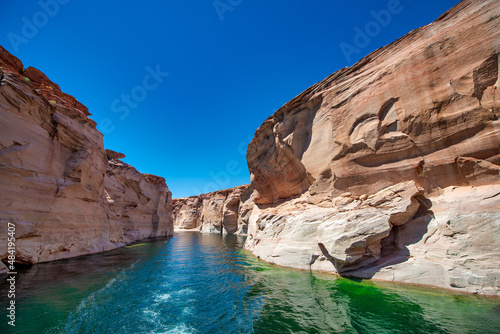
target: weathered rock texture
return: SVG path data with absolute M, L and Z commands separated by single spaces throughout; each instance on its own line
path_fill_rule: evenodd
M 90 119 L 88 109 L 71 96 L 63 92 L 39 70 L 31 67 L 25 69 L 19 60 L 0 47 L 0 231 L 0 258 L 6 259 L 7 222 L 16 223 L 16 260 L 22 263 L 36 263 L 109 250 L 126 244 L 138 238 L 172 234 L 171 217 L 168 213 L 170 195 L 163 179 L 139 173 L 128 166 L 115 160 L 108 161 L 103 146 L 102 134 L 96 129 L 96 123 Z
M 251 188 L 247 185 L 237 187 L 191 197 L 174 199 L 173 202 L 173 216 L 175 228 L 179 230 L 198 230 L 203 233 L 246 234 L 247 230 L 247 220 L 243 217 L 246 211 L 242 208 L 249 199 L 251 195 Z
M 165 179 L 161 177 L 153 175 L 140 173 L 133 167 L 117 159 L 125 158 L 123 154 L 108 150 L 106 150 L 108 161 L 107 171 L 104 180 L 104 187 L 107 200 L 117 217 L 118 221 L 123 225 L 124 241 L 128 243 L 138 240 L 153 237 L 161 237 L 173 235 L 172 210 L 172 195 L 165 183 Z
M 350 68 L 342 69 L 299 95 L 266 120 L 256 132 L 246 152 L 256 206 L 247 205 L 248 233 L 246 247 L 266 261 L 287 266 L 337 272 L 345 276 L 367 277 L 434 285 L 487 294 L 500 294 L 500 95 L 499 91 L 500 3 L 493 0 L 463 1 L 432 24 L 413 31 L 391 44 L 372 53 Z

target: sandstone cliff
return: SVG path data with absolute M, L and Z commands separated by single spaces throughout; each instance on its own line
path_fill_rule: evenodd
M 192 197 L 173 199 L 173 207 L 174 227 L 179 230 L 198 230 L 203 233 L 247 234 L 247 224 L 246 224 L 244 204 L 249 201 L 251 194 L 251 188 L 247 185 L 236 187 Z
M 6 259 L 6 244 L 7 222 L 16 223 L 16 261 L 23 263 L 36 263 L 109 250 L 143 237 L 171 235 L 172 231 L 169 203 L 170 195 L 163 179 L 139 173 L 132 168 L 113 159 L 108 162 L 103 145 L 102 135 L 96 128 L 95 122 L 90 119 L 87 108 L 71 96 L 62 92 L 59 86 L 51 81 L 40 71 L 31 67 L 24 69 L 22 62 L 0 47 L 0 219 L 0 258 Z M 130 217 L 134 218 L 134 224 L 130 224 Z
M 500 46 L 500 4 L 495 0 L 463 1 L 432 24 L 413 31 L 391 44 L 372 53 L 350 68 L 342 69 L 304 92 L 285 105 L 262 124 L 248 148 L 247 157 L 256 204 L 247 212 L 249 236 L 245 247 L 265 260 L 279 265 L 336 272 L 346 276 L 369 277 L 455 288 L 465 291 L 500 295 L 500 107 L 498 69 Z
M 6 258 L 6 222 L 16 223 L 18 262 L 35 263 L 108 250 L 141 238 L 172 235 L 172 218 L 177 229 L 192 229 L 212 233 L 249 233 L 245 247 L 266 261 L 285 266 L 334 272 L 344 275 L 432 285 L 485 294 L 500 295 L 500 142 L 499 98 L 500 5 L 494 0 L 465 0 L 430 25 L 413 31 L 391 44 L 372 53 L 350 68 L 342 69 L 299 95 L 266 120 L 256 132 L 246 152 L 252 184 L 173 201 L 163 178 L 140 173 L 120 160 L 124 155 L 103 149 L 102 139 L 86 107 L 62 91 L 41 72 L 33 68 L 24 69 L 20 61 L 0 47 L 0 228 L 0 257 Z
M 161 237 L 173 235 L 172 212 L 172 195 L 167 186 L 163 177 L 138 172 L 135 168 L 119 160 L 125 156 L 114 151 L 106 150 L 108 161 L 107 171 L 104 180 L 104 185 L 106 197 L 119 222 L 123 225 L 124 241 L 128 243 L 138 240 L 153 237 Z

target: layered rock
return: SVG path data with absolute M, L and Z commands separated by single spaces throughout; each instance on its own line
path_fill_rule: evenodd
M 87 108 L 71 96 L 63 92 L 39 70 L 32 68 L 25 69 L 19 60 L 0 47 L 0 75 L 1 79 L 0 94 L 0 193 L 0 258 L 6 259 L 7 221 L 16 224 L 16 261 L 24 263 L 36 263 L 109 250 L 123 245 L 134 239 L 124 234 L 124 224 L 127 228 L 128 220 L 122 220 L 122 208 L 115 214 L 105 190 L 105 177 L 107 169 L 113 171 L 114 167 L 109 167 L 103 145 L 102 135 L 96 128 L 96 123 L 90 119 Z M 167 189 L 164 183 L 148 176 L 134 176 L 134 180 L 143 179 L 140 190 L 155 203 L 167 198 L 151 194 Z M 154 205 L 142 204 L 137 210 L 146 209 L 142 216 L 137 215 L 138 223 L 147 222 L 154 227 Z M 148 235 L 163 235 L 171 233 L 171 228 L 166 228 L 168 217 L 163 217 L 163 225 L 157 227 L 164 228 Z M 109 175 L 109 183 L 113 185 L 108 193 L 113 199 L 116 179 L 114 175 Z M 123 184 L 122 189 L 129 189 L 129 184 Z M 138 238 L 149 233 L 145 232 L 137 234 Z
M 463 1 L 432 24 L 413 31 L 391 44 L 372 53 L 350 68 L 343 69 L 308 89 L 285 105 L 262 124 L 248 148 L 247 157 L 256 206 L 247 210 L 249 232 L 246 247 L 265 260 L 280 265 L 337 272 L 345 276 L 372 277 L 458 288 L 479 293 L 500 294 L 500 239 L 494 236 L 500 234 L 500 123 L 498 66 L 500 49 L 500 6 L 493 0 Z
M 244 185 L 201 195 L 175 199 L 173 201 L 173 216 L 175 228 L 181 230 L 198 230 L 203 233 L 246 234 L 247 230 L 247 220 L 240 216 L 242 211 L 241 208 L 245 202 L 249 200 L 252 191 L 248 185 Z
M 332 199 L 327 199 L 317 205 L 311 205 L 307 198 L 296 199 L 261 210 L 256 222 L 250 226 L 247 247 L 264 260 L 283 265 L 295 266 L 303 269 L 334 270 L 342 274 L 369 265 L 382 257 L 382 241 L 391 235 L 395 227 L 399 227 L 414 219 L 422 204 L 425 206 L 425 200 L 414 182 L 410 181 L 390 187 L 368 197 L 358 198 L 348 193 Z M 426 216 L 426 210 L 421 210 L 420 216 Z
M 123 238 L 125 242 L 130 243 L 136 240 L 155 237 L 163 237 L 173 235 L 172 210 L 172 195 L 167 186 L 163 177 L 138 172 L 135 168 L 119 160 L 125 157 L 126 155 L 109 150 L 106 150 L 106 154 L 109 160 L 106 174 L 104 180 L 104 187 L 107 200 L 115 214 L 117 219 L 123 226 Z
M 256 203 L 267 204 L 299 195 L 310 189 L 316 192 L 339 194 L 348 190 L 354 194 L 373 193 L 403 180 L 412 180 L 418 177 L 417 167 L 422 163 L 427 173 L 417 181 L 428 192 L 451 185 L 468 185 L 469 179 L 463 175 L 459 158 L 473 158 L 497 165 L 500 160 L 497 121 L 499 115 L 498 94 L 498 71 L 499 35 L 497 14 L 498 7 L 495 1 L 465 1 L 430 25 L 416 30 L 393 43 L 372 53 L 350 68 L 342 69 L 299 95 L 266 120 L 258 130 L 248 148 L 247 159 L 256 193 Z M 476 173 L 475 181 L 489 183 L 488 171 Z

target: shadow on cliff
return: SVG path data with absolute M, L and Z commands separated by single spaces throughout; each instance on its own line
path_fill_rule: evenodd
M 432 202 L 423 196 L 417 196 L 416 198 L 420 203 L 419 209 L 412 219 L 405 224 L 400 226 L 393 226 L 389 236 L 381 240 L 381 254 L 379 259 L 375 262 L 363 265 L 363 263 L 355 264 L 355 266 L 341 267 L 333 257 L 327 258 L 335 267 L 341 276 L 348 278 L 370 279 L 381 269 L 408 261 L 411 256 L 408 246 L 420 242 L 428 230 L 428 226 L 430 222 L 434 217 L 434 213 L 430 210 L 432 206 Z

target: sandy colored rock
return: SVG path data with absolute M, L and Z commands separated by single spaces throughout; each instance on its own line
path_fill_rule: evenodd
M 137 240 L 154 237 L 161 237 L 173 235 L 172 202 L 172 197 L 171 193 L 166 185 L 164 178 L 148 174 L 143 174 L 139 172 L 133 167 L 117 159 L 112 159 L 108 161 L 108 166 L 104 182 L 106 193 L 109 197 L 108 201 L 112 207 L 118 220 L 123 227 L 124 241 L 130 243 Z M 115 156 L 120 156 L 125 155 L 115 152 Z M 107 151 L 108 157 L 111 155 Z
M 265 261 L 285 266 L 334 272 L 347 276 L 424 284 L 483 294 L 500 295 L 500 137 L 498 84 L 500 41 L 500 4 L 493 0 L 465 1 L 461 2 L 430 25 L 415 30 L 387 46 L 375 51 L 350 68 L 344 68 L 304 92 L 286 104 L 262 124 L 248 148 L 247 157 L 254 192 L 244 212 L 249 234 L 245 247 Z
M 239 218 L 240 208 L 242 204 L 242 198 L 252 193 L 248 191 L 249 186 L 245 185 L 191 197 L 174 199 L 173 202 L 173 209 L 174 225 L 176 229 L 185 230 L 191 230 L 195 229 L 205 233 L 243 234 L 246 233 L 246 222 L 242 222 Z
M 395 230 L 391 237 L 385 240 L 385 252 L 379 262 L 351 274 L 357 277 L 365 277 L 413 283 L 424 283 L 476 293 L 494 295 L 499 295 L 500 261 L 500 238 L 498 232 L 500 197 L 500 185 L 474 187 L 450 187 L 445 189 L 442 195 L 430 198 L 429 202 L 432 206 L 427 214 L 416 218 Z
M 430 192 L 452 185 L 467 185 L 473 177 L 473 184 L 490 184 L 492 174 L 498 177 L 498 172 L 490 168 L 487 174 L 479 164 L 470 176 L 465 176 L 461 171 L 460 158 L 470 158 L 499 166 L 500 157 L 500 138 L 498 98 L 498 60 L 500 32 L 498 25 L 499 6 L 495 0 L 462 1 L 434 23 L 415 30 L 391 44 L 370 54 L 351 67 L 342 69 L 307 90 L 286 104 L 262 124 L 248 148 L 247 157 L 252 183 L 256 191 L 256 202 L 260 204 L 276 203 L 280 200 L 300 195 L 309 190 L 319 193 L 332 193 L 336 195 L 349 192 L 356 196 L 366 193 L 373 193 L 402 181 L 416 180 L 419 186 Z
M 108 163 L 103 145 L 102 135 L 96 128 L 95 122 L 90 119 L 87 108 L 71 96 L 63 92 L 39 70 L 32 68 L 24 70 L 20 61 L 0 47 L 0 185 L 0 258 L 5 260 L 7 256 L 7 222 L 16 224 L 16 261 L 22 263 L 38 263 L 105 251 L 122 246 L 135 239 L 124 235 L 124 224 L 128 222 L 122 219 L 120 205 L 113 190 L 107 191 L 104 186 Z M 151 193 L 156 192 L 167 194 L 166 186 L 153 180 L 148 175 L 134 176 L 141 183 L 140 190 L 154 201 L 167 199 Z M 168 226 L 168 201 L 158 205 L 158 215 L 163 223 L 155 233 L 140 233 L 136 237 L 171 234 L 172 226 Z M 136 208 L 135 224 L 155 224 L 154 208 L 147 203 Z M 130 192 L 128 185 L 124 184 L 122 188 Z M 114 208 L 119 208 L 118 215 L 114 212 Z
M 307 205 L 298 210 L 291 201 L 278 206 L 261 210 L 259 217 L 246 242 L 246 247 L 266 261 L 282 265 L 298 266 L 303 269 L 311 269 L 318 257 L 329 262 L 324 268 L 341 273 L 345 273 L 374 262 L 380 259 L 382 250 L 381 241 L 389 236 L 394 226 L 402 225 L 412 220 L 420 206 L 420 202 L 414 198 L 422 195 L 413 182 L 406 182 L 383 190 L 373 196 L 370 204 L 357 200 L 351 202 L 347 205 L 340 205 L 329 208 L 323 208 L 313 205 Z
M 107 149 L 105 151 L 106 156 L 108 160 L 117 160 L 122 159 L 126 157 L 125 154 L 111 150 Z
M 198 229 L 201 225 L 201 210 L 203 202 L 199 196 L 194 196 L 190 197 L 173 199 L 173 210 L 172 212 L 174 224 L 174 228 L 182 230 L 187 230 Z
M 170 194 L 162 178 L 141 173 L 119 160 L 125 155 L 112 151 L 104 151 L 101 134 L 96 130 L 86 107 L 64 92 L 41 72 L 33 68 L 24 69 L 21 62 L 0 47 L 0 185 L 0 225 L 16 223 L 19 262 L 34 263 L 108 250 L 143 237 L 170 235 L 172 218 L 177 229 L 193 229 L 208 233 L 249 233 L 244 246 L 265 261 L 285 266 L 338 273 L 345 276 L 424 284 L 488 295 L 500 295 L 500 106 L 499 98 L 500 4 L 493 0 L 465 0 L 433 22 L 372 53 L 350 68 L 342 69 L 307 90 L 283 106 L 257 129 L 247 151 L 251 185 L 170 201 Z M 0 234 L 0 253 L 6 259 L 4 227 Z

